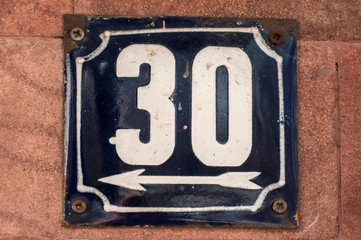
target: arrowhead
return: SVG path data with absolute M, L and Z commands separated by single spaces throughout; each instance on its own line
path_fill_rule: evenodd
M 146 190 L 143 186 L 139 184 L 139 175 L 143 173 L 146 169 L 139 169 L 132 171 L 123 173 L 111 176 L 98 179 L 98 181 L 126 188 L 134 190 L 142 191 L 146 191 Z
M 252 179 L 260 175 L 260 172 L 228 172 L 226 173 L 218 176 L 220 180 L 219 185 L 226 187 L 237 188 L 249 189 L 254 190 L 262 189 L 262 187 L 250 181 Z

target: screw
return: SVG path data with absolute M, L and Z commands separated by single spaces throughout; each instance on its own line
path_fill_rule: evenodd
M 84 37 L 85 36 L 84 32 L 81 28 L 75 27 L 77 28 L 73 28 L 70 32 L 70 38 L 75 41 L 81 41 Z
M 72 209 L 75 213 L 80 214 L 84 213 L 87 209 L 87 204 L 82 200 L 75 200 L 72 204 Z
M 275 201 L 272 206 L 273 211 L 278 214 L 282 214 L 286 212 L 287 208 L 287 204 L 283 199 L 279 199 Z
M 269 40 L 272 44 L 276 45 L 280 44 L 284 42 L 284 36 L 280 33 L 276 32 L 272 32 L 272 34 L 271 32 L 269 36 Z

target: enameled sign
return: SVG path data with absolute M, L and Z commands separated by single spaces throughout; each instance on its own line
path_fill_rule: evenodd
M 261 20 L 164 17 L 148 18 L 126 18 L 68 15 L 65 19 L 66 116 L 65 154 L 66 158 L 65 221 L 70 224 L 90 225 L 179 225 L 195 223 L 220 224 L 238 224 L 251 226 L 297 226 L 297 159 L 296 152 L 296 43 L 295 22 L 290 20 Z

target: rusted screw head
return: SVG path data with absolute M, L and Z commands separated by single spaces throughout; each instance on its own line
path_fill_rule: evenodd
M 273 211 L 278 214 L 282 214 L 286 212 L 287 208 L 287 204 L 283 199 L 279 199 L 275 201 L 272 206 Z
M 86 205 L 85 201 L 81 200 L 75 200 L 72 204 L 72 210 L 76 213 L 80 214 L 84 213 L 87 209 L 87 203 Z
M 276 45 L 280 44 L 284 42 L 284 37 L 281 33 L 275 32 L 271 32 L 269 36 L 269 40 L 272 44 Z
M 85 34 L 83 30 L 81 28 L 75 27 L 77 28 L 73 28 L 70 32 L 70 38 L 75 41 L 80 41 L 84 38 Z

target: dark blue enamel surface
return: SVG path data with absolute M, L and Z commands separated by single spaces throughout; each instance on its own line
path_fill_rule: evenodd
M 66 55 L 67 97 L 66 150 L 66 179 L 64 208 L 65 220 L 68 224 L 89 225 L 171 225 L 198 224 L 262 226 L 297 226 L 295 217 L 297 210 L 298 187 L 297 182 L 296 81 L 296 35 L 295 28 L 286 35 L 284 43 L 273 46 L 268 40 L 269 32 L 255 20 L 244 20 L 240 26 L 235 19 L 175 18 L 161 18 L 128 19 L 120 18 L 93 18 L 89 20 L 86 32 L 86 39 Z M 206 46 L 222 46 L 242 48 L 248 55 L 252 63 L 253 117 L 252 128 L 253 132 L 251 153 L 246 162 L 239 167 L 208 167 L 201 163 L 194 154 L 191 145 L 191 103 L 192 63 L 196 54 Z M 139 169 L 145 169 L 144 175 L 187 176 L 215 176 L 227 172 L 241 171 L 239 172 L 258 171 L 263 173 L 252 181 L 264 188 L 273 183 L 277 182 L 280 176 L 279 111 L 279 97 L 284 97 L 285 133 L 285 165 L 286 185 L 268 193 L 260 209 L 255 212 L 247 211 L 213 211 L 149 213 L 121 213 L 104 211 L 102 199 L 92 193 L 82 193 L 77 190 L 77 155 L 76 94 L 77 88 L 75 59 L 93 52 L 101 43 L 100 34 L 107 30 L 160 29 L 165 19 L 167 28 L 220 27 L 258 27 L 266 43 L 283 58 L 283 80 L 284 96 L 279 96 L 276 61 L 263 52 L 255 42 L 252 34 L 246 33 L 160 33 L 125 36 L 112 36 L 107 47 L 101 54 L 92 60 L 83 64 L 81 84 L 81 152 L 83 177 L 83 183 L 102 192 L 113 205 L 128 207 L 195 207 L 252 205 L 257 199 L 262 190 L 249 190 L 223 187 L 215 185 L 146 185 L 146 191 L 136 191 L 99 182 L 99 178 Z M 182 110 L 176 110 L 176 144 L 172 157 L 160 166 L 132 166 L 121 161 L 115 150 L 115 146 L 109 143 L 109 138 L 114 137 L 116 129 L 141 129 L 140 140 L 145 143 L 149 141 L 150 124 L 149 113 L 136 107 L 136 99 L 137 87 L 148 85 L 151 68 L 146 64 L 141 65 L 139 77 L 130 79 L 117 77 L 115 73 L 116 60 L 121 50 L 130 45 L 135 43 L 150 44 L 160 44 L 166 47 L 174 54 L 176 62 L 175 89 L 173 95 L 175 110 L 181 102 Z M 217 70 L 217 139 L 220 143 L 226 142 L 228 137 L 227 98 L 227 69 L 220 66 Z M 288 210 L 283 214 L 277 214 L 272 211 L 272 203 L 281 197 L 288 203 Z M 72 212 L 71 203 L 76 199 L 82 199 L 88 204 L 88 210 L 82 214 Z M 188 76 L 184 77 L 188 65 Z M 187 130 L 182 129 L 184 125 L 188 126 Z

